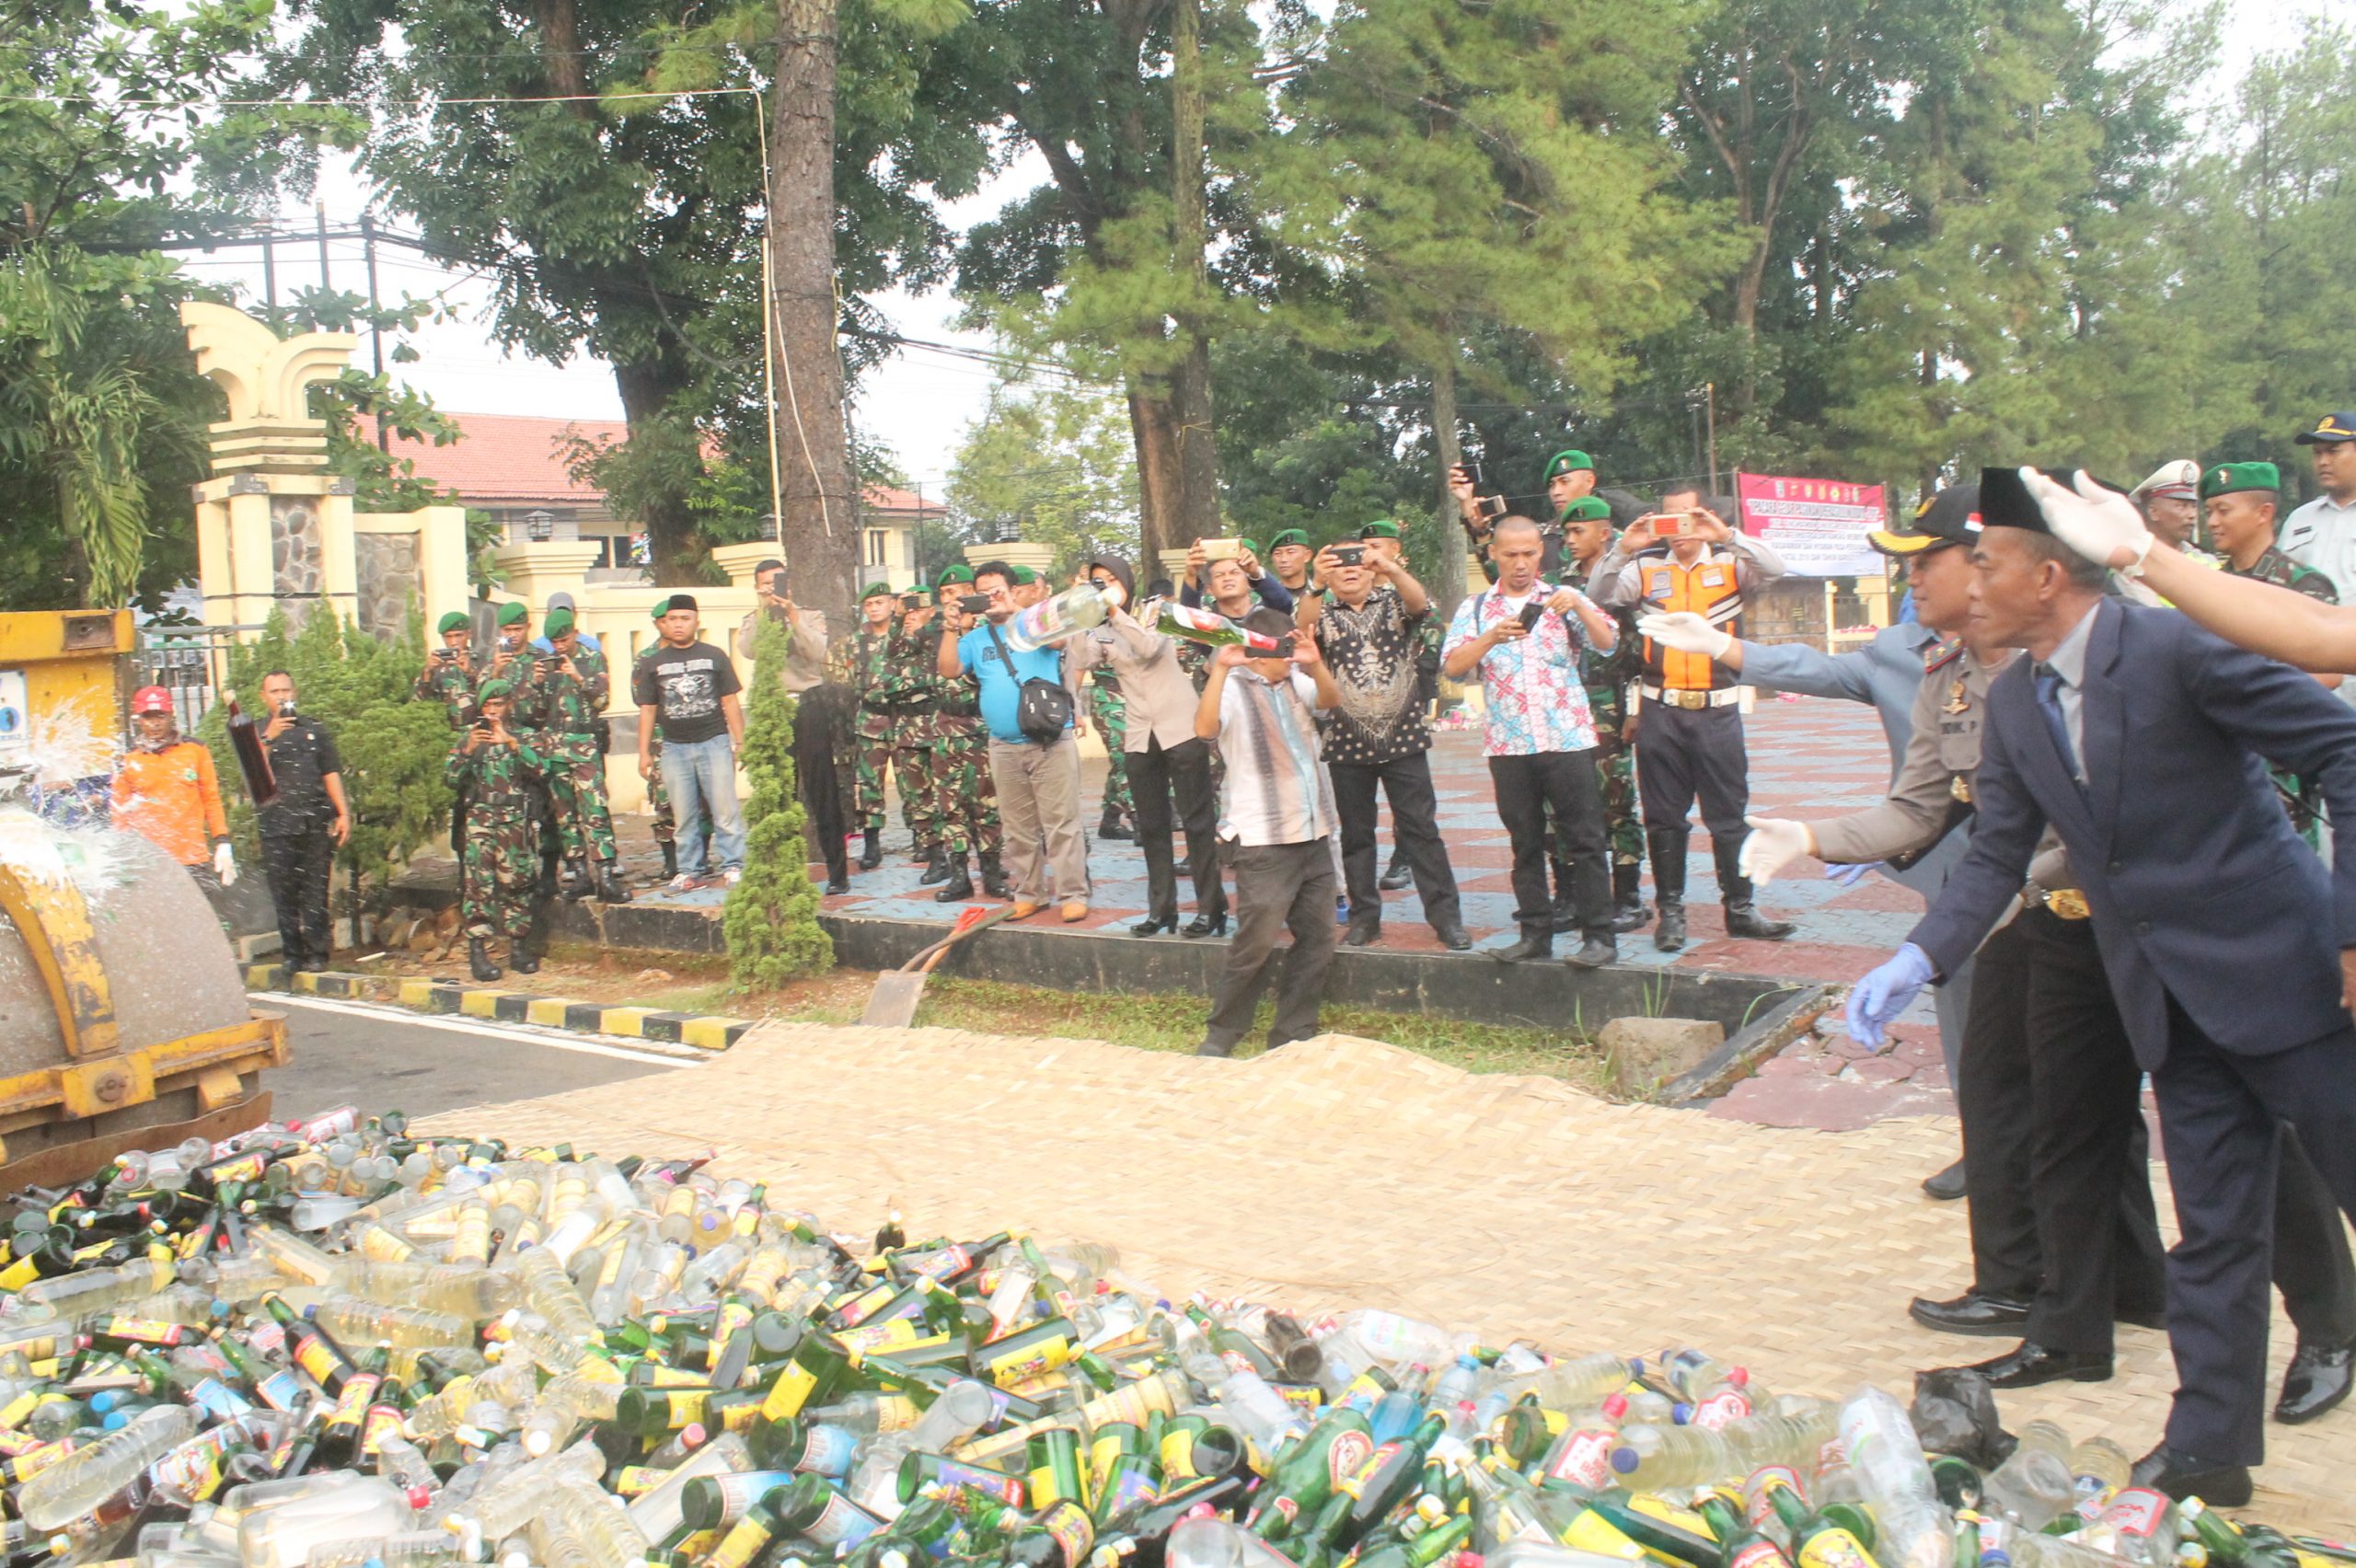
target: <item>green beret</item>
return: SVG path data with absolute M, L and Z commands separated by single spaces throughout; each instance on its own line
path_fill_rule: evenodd
M 1576 521 L 1609 521 L 1611 517 L 1610 504 L 1601 498 L 1590 495 L 1575 500 L 1564 508 L 1558 519 L 1562 524 Z
M 1249 537 L 1239 537 L 1238 542 L 1241 548 L 1255 557 L 1261 556 L 1262 552 L 1258 542 Z
M 668 598 L 657 602 L 651 607 L 650 614 L 652 619 L 658 621 L 667 613 L 669 603 Z
M 1027 586 L 1038 582 L 1038 575 L 1033 569 L 1021 565 L 1014 565 L 1010 568 L 1011 584 L 1017 586 Z
M 502 605 L 496 615 L 497 626 L 505 627 L 523 623 L 527 620 L 529 612 L 522 602 L 511 602 Z
M 479 702 L 498 698 L 509 698 L 513 692 L 511 683 L 504 679 L 493 679 L 485 682 L 477 689 L 476 698 Z
M 1554 455 L 1548 462 L 1542 476 L 1542 483 L 1560 475 L 1578 471 L 1593 471 L 1596 466 L 1588 453 L 1576 449 L 1566 449 Z
M 445 614 L 437 622 L 436 629 L 438 635 L 445 635 L 455 631 L 471 629 L 471 617 L 465 611 L 454 610 Z
M 1378 519 L 1365 523 L 1358 531 L 1357 537 L 1362 540 L 1377 538 L 1399 539 L 1402 536 L 1400 526 L 1396 522 L 1389 519 Z
M 975 580 L 975 575 L 970 566 L 960 563 L 950 566 L 940 574 L 937 586 L 948 586 L 953 584 L 972 584 Z
M 868 585 L 861 594 L 860 600 L 862 604 L 867 600 L 878 597 L 895 597 L 895 591 L 886 583 L 878 582 Z
M 2199 492 L 2202 500 L 2223 494 L 2253 490 L 2279 492 L 2281 487 L 2279 470 L 2275 463 L 2250 461 L 2212 465 L 2202 471 Z
M 548 612 L 544 617 L 541 629 L 544 636 L 551 640 L 572 631 L 576 623 L 573 612 L 570 608 L 558 607 Z
M 1311 542 L 1305 531 L 1296 528 L 1288 528 L 1276 533 L 1270 542 L 1270 551 L 1290 545 L 1311 548 Z

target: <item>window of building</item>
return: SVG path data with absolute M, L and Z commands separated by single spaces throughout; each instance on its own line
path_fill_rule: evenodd
M 886 551 L 887 548 L 887 534 L 885 530 L 872 529 L 867 532 L 867 549 L 866 565 L 872 567 L 889 566 Z

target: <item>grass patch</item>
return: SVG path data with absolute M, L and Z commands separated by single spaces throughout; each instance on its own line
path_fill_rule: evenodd
M 1192 996 L 1084 995 L 987 981 L 936 976 L 927 986 L 915 1023 L 984 1032 L 1102 1040 L 1144 1049 L 1191 1053 L 1201 1041 L 1207 1001 Z M 1322 1029 L 1378 1040 L 1473 1073 L 1504 1073 L 1554 1077 L 1601 1093 L 1607 1078 L 1603 1053 L 1583 1036 L 1328 1005 L 1320 1015 Z M 1273 1015 L 1273 1005 L 1264 1001 L 1253 1029 L 1236 1053 L 1240 1058 L 1256 1055 Z

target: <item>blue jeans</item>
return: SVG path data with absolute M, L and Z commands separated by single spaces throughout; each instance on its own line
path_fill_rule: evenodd
M 718 859 L 721 870 L 742 870 L 745 849 L 745 829 L 735 790 L 735 759 L 730 738 L 724 732 L 701 743 L 684 744 L 665 739 L 661 764 L 664 780 L 673 806 L 682 873 L 704 875 L 709 869 L 702 825 L 708 816 L 712 828 L 711 854 Z

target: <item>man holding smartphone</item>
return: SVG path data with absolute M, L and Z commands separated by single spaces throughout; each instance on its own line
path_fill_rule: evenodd
M 1508 498 L 1491 492 L 1481 464 L 1458 464 L 1449 472 L 1449 490 L 1456 500 L 1472 552 L 1493 583 L 1499 578 L 1490 552 L 1492 529 L 1508 512 Z M 1566 448 L 1551 456 L 1541 474 L 1547 502 L 1544 517 L 1559 520 L 1566 507 L 1594 491 L 1598 480 L 1593 459 L 1586 451 Z M 1561 580 L 1565 551 L 1563 528 L 1558 521 L 1532 523 L 1539 528 L 1542 543 L 1541 575 L 1550 582 Z
M 1660 951 L 1680 951 L 1688 940 L 1684 905 L 1689 815 L 1698 796 L 1712 845 L 1728 936 L 1781 941 L 1796 928 L 1759 915 L 1739 864 L 1749 796 L 1738 671 L 1719 660 L 1680 651 L 1646 638 L 1637 687 L 1640 719 L 1635 748 L 1637 778 L 1659 915 L 1654 943 Z M 1590 584 L 1603 604 L 1650 613 L 1692 612 L 1733 637 L 1738 635 L 1746 594 L 1780 579 L 1785 567 L 1772 547 L 1736 531 L 1704 504 L 1699 490 L 1689 488 L 1664 493 L 1658 513 L 1634 522 L 1598 564 Z M 1659 541 L 1669 544 L 1667 556 L 1646 553 Z
M 464 729 L 471 722 L 475 708 L 475 688 L 480 677 L 480 663 L 471 650 L 471 617 L 465 610 L 451 610 L 439 618 L 436 629 L 441 643 L 430 654 L 412 688 L 416 699 L 444 704 L 452 728 Z
M 1452 680 L 1480 679 L 1485 698 L 1484 744 L 1499 815 L 1510 835 L 1519 941 L 1494 955 L 1504 963 L 1552 957 L 1553 917 L 1547 876 L 1546 816 L 1552 807 L 1558 840 L 1572 859 L 1576 917 L 1584 940 L 1580 951 L 1565 962 L 1576 968 L 1598 968 L 1617 959 L 1596 754 L 1598 742 L 1580 669 L 1582 649 L 1615 647 L 1619 631 L 1609 615 L 1579 590 L 1549 583 L 1538 571 L 1544 546 L 1538 525 L 1529 518 L 1508 517 L 1496 524 L 1489 543 L 1499 573 L 1495 587 L 1461 602 L 1444 645 L 1442 673 Z

